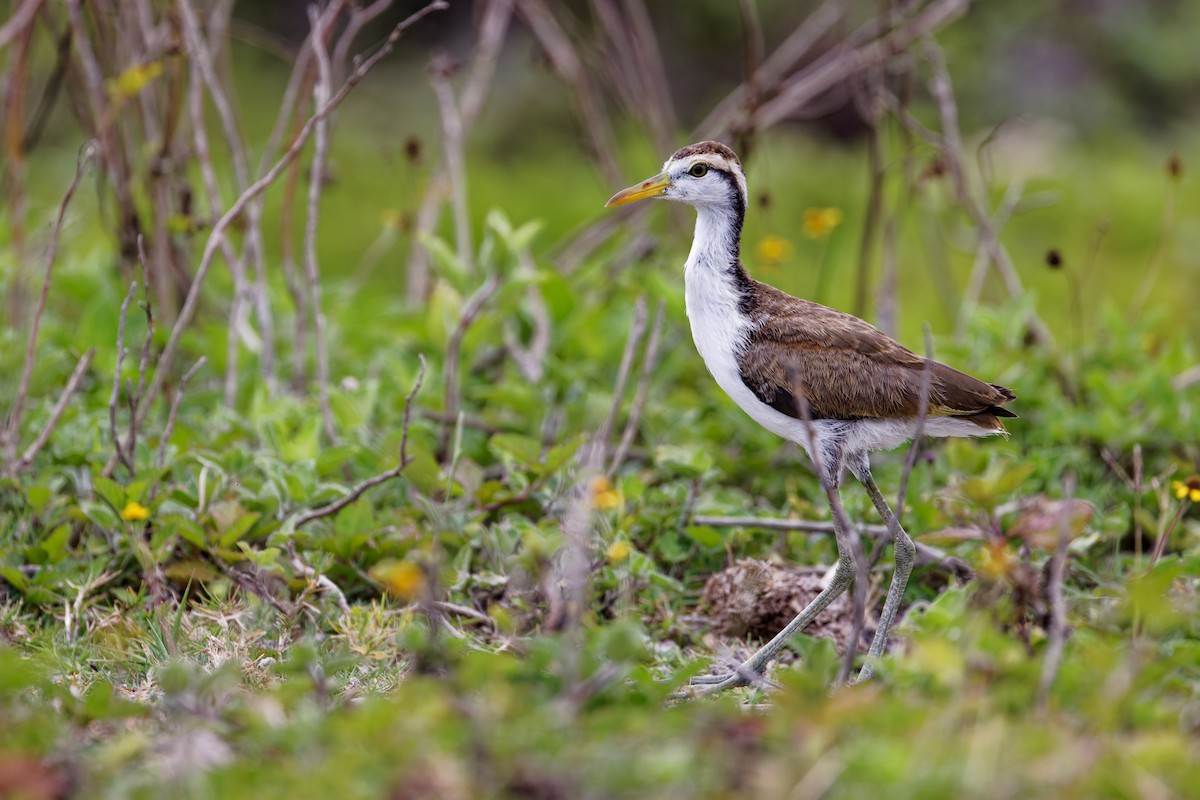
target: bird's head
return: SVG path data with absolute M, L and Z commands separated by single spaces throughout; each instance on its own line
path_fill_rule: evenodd
M 666 161 L 660 174 L 618 192 L 607 202 L 606 206 L 615 206 L 647 198 L 663 198 L 683 202 L 698 208 L 710 207 L 729 208 L 744 214 L 746 194 L 745 176 L 739 159 L 731 149 L 718 142 L 705 141 L 681 148 Z

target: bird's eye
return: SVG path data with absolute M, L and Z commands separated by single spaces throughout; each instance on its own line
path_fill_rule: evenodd
M 703 163 L 695 163 L 687 172 L 692 176 L 698 178 L 702 177 L 707 174 L 709 168 L 707 164 Z

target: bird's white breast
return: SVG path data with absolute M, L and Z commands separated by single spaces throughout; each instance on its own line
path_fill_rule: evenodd
M 804 445 L 806 437 L 795 419 L 779 412 L 759 399 L 742 380 L 737 360 L 754 325 L 740 310 L 738 289 L 726 269 L 715 267 L 693 252 L 685 268 L 685 303 L 694 342 L 708 370 L 722 389 L 754 420 L 771 432 Z

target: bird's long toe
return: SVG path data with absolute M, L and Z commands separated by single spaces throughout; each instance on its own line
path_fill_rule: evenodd
M 689 681 L 689 685 L 709 685 L 722 683 L 731 678 L 736 676 L 736 673 L 727 673 L 723 674 L 705 674 L 692 677 Z

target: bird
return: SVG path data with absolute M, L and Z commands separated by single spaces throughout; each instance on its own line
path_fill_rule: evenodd
M 916 354 L 859 317 L 786 293 L 751 277 L 739 257 L 748 196 L 745 172 L 737 155 L 721 142 L 703 141 L 680 148 L 666 160 L 660 173 L 614 194 L 606 208 L 651 198 L 684 202 L 697 210 L 693 241 L 684 268 L 685 306 L 695 346 L 716 383 L 752 420 L 782 438 L 800 445 L 807 453 L 830 499 L 839 558 L 828 585 L 780 632 L 729 674 L 693 676 L 691 683 L 703 694 L 760 682 L 770 661 L 857 578 L 853 544 L 840 507 L 840 485 L 846 470 L 861 483 L 892 535 L 895 567 L 879 623 L 858 680 L 868 679 L 885 648 L 915 560 L 916 547 L 894 514 L 871 473 L 869 453 L 896 448 L 918 435 L 937 437 L 977 437 L 1008 434 L 1002 419 L 1018 417 L 1004 406 L 1017 398 L 1012 391 Z

